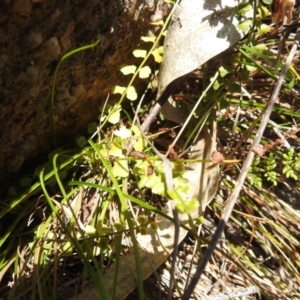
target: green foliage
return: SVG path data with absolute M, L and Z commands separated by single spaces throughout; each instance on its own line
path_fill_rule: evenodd
M 250 180 L 250 184 L 258 188 L 262 188 L 262 174 L 264 174 L 263 177 L 264 177 L 275 186 L 277 185 L 277 178 L 283 175 L 288 179 L 289 178 L 296 180 L 298 180 L 298 172 L 300 172 L 300 153 L 295 153 L 295 149 L 291 148 L 287 153 L 283 153 L 282 156 L 277 156 L 277 159 L 274 155 L 274 152 L 271 150 L 269 154 L 266 158 L 255 157 L 254 161 L 250 169 L 249 168 L 248 179 Z
M 253 162 L 253 163 L 248 172 L 248 178 L 250 181 L 250 185 L 252 185 L 258 188 L 261 188 L 262 186 L 262 180 L 260 170 L 261 170 L 259 166 L 260 162 L 260 157 L 256 156 Z
M 286 178 L 293 178 L 294 180 L 298 180 L 298 175 L 294 172 L 296 171 L 300 172 L 300 153 L 295 154 L 295 152 L 294 148 L 291 148 L 288 153 L 284 154 L 283 155 L 283 160 L 282 162 L 285 167 L 283 169 L 283 171 L 282 171 Z
M 272 184 L 276 186 L 277 184 L 277 175 L 276 171 L 273 171 L 276 167 L 277 166 L 276 161 L 272 152 L 271 152 L 266 160 L 264 161 L 265 165 L 265 171 L 266 171 L 264 175 L 268 181 L 270 181 Z
M 149 51 L 142 49 L 135 49 L 132 54 L 138 59 L 144 59 L 135 65 L 124 65 L 119 69 L 124 76 L 133 75 L 127 86 L 114 86 L 113 93 L 122 95 L 116 105 L 108 106 L 101 117 L 100 124 L 94 123 L 87 126 L 90 134 L 100 128 L 102 136 L 96 145 L 82 136 L 75 140 L 79 149 L 74 153 L 66 153 L 61 149 L 49 154 L 49 163 L 40 167 L 37 171 L 40 181 L 33 184 L 24 194 L 14 197 L 9 206 L 1 211 L 0 218 L 9 214 L 18 207 L 16 220 L 10 225 L 0 241 L 0 245 L 12 243 L 22 235 L 12 234 L 20 221 L 28 218 L 28 214 L 36 204 L 26 203 L 34 193 L 45 194 L 41 205 L 48 206 L 49 212 L 42 223 L 32 230 L 34 237 L 33 241 L 26 241 L 30 254 L 25 258 L 39 257 L 38 266 L 45 266 L 53 257 L 57 259 L 76 254 L 84 263 L 90 275 L 98 286 L 99 291 L 106 299 L 107 291 L 101 279 L 103 263 L 99 264 L 95 256 L 104 257 L 117 261 L 112 252 L 120 250 L 115 245 L 124 232 L 132 237 L 138 274 L 141 273 L 135 236 L 137 232 L 147 235 L 149 230 L 158 230 L 158 225 L 151 216 L 155 213 L 171 220 L 168 216 L 147 202 L 147 194 L 155 194 L 162 197 L 169 197 L 175 202 L 177 210 L 182 213 L 189 213 L 200 205 L 198 200 L 194 198 L 187 201 L 185 197 L 190 191 L 189 181 L 183 177 L 184 165 L 180 160 L 171 162 L 174 190 L 168 192 L 165 182 L 165 171 L 163 162 L 150 148 L 137 125 L 131 124 L 131 120 L 121 119 L 123 111 L 122 102 L 124 98 L 134 102 L 139 96 L 134 86 L 134 81 L 136 77 L 150 81 L 156 75 L 147 62 L 150 56 L 158 63 L 162 61 L 163 47 L 159 45 L 160 39 L 165 33 L 165 24 L 161 21 L 157 24 L 163 26 L 158 37 L 141 37 L 141 41 L 152 43 L 152 47 Z M 253 41 L 249 43 L 243 42 L 237 46 L 238 54 L 232 62 L 226 61 L 219 69 L 219 76 L 213 86 L 212 95 L 214 99 L 226 89 L 226 93 L 241 92 L 241 82 L 248 81 L 251 73 L 261 71 L 271 78 L 277 78 L 277 68 L 283 65 L 270 58 L 266 45 L 257 43 Z M 251 185 L 261 189 L 264 179 L 276 186 L 278 177 L 282 175 L 297 180 L 300 169 L 300 156 L 293 148 L 287 153 L 277 155 L 272 148 L 267 156 L 256 157 L 248 173 L 248 178 Z M 100 194 L 96 207 L 86 224 L 80 223 L 80 209 L 84 210 L 82 203 L 81 192 L 89 188 L 97 190 Z M 258 20 L 249 19 L 238 25 L 241 30 L 246 31 L 253 27 L 255 36 L 261 36 L 268 32 L 271 28 Z M 290 88 L 294 85 L 294 75 L 290 72 L 285 81 L 285 87 Z M 260 4 L 258 13 L 261 18 L 268 15 L 268 10 Z M 31 185 L 32 177 L 26 177 L 20 183 L 21 187 Z M 51 191 L 53 181 L 59 193 L 59 201 L 55 200 L 55 193 Z M 251 7 L 247 5 L 240 8 L 239 14 L 245 15 Z M 127 150 L 130 143 L 139 155 L 135 157 Z M 222 104 L 226 107 L 233 103 L 222 96 Z M 202 215 L 195 220 L 197 224 L 203 224 L 204 220 Z M 73 181 L 66 181 L 67 175 L 71 169 Z M 10 187 L 10 195 L 17 195 L 16 189 Z M 2 253 L 1 260 L 8 261 L 9 257 Z M 56 84 L 57 68 L 53 84 L 53 90 Z M 74 181 L 78 176 L 78 167 L 81 181 Z M 62 61 L 77 51 L 63 57 Z M 53 111 L 54 93 L 51 97 Z M 95 47 L 98 42 L 86 48 Z M 112 215 L 109 210 L 115 210 Z M 264 4 L 271 0 L 265 0 Z M 85 175 L 91 172 L 91 176 Z M 138 275 L 138 281 L 142 276 Z

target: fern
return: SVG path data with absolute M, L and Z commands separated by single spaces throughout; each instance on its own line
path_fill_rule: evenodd
M 258 188 L 261 188 L 262 186 L 262 179 L 261 177 L 259 163 L 260 165 L 260 157 L 256 156 L 254 160 L 252 165 L 249 170 L 248 174 L 248 178 L 250 181 L 250 185 L 254 186 Z
M 273 154 L 274 153 L 270 153 L 270 154 L 267 160 L 263 161 L 265 162 L 265 168 L 266 172 L 264 176 L 269 181 L 274 185 L 276 186 L 277 184 L 277 173 L 274 171 L 273 171 L 276 167 L 277 166 L 276 161 Z
M 294 180 L 298 180 L 298 176 L 295 173 L 293 167 L 293 165 L 296 165 L 295 163 L 294 154 L 295 151 L 294 148 L 291 148 L 289 152 L 287 154 L 283 154 L 283 162 L 282 162 L 285 166 L 282 171 L 286 178 L 293 178 Z M 298 153 L 297 159 L 297 166 L 299 167 L 299 155 Z

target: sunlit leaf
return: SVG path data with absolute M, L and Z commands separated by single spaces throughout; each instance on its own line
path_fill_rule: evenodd
M 232 72 L 232 67 L 230 66 L 221 66 L 219 69 L 219 73 L 221 77 L 225 77 L 228 73 Z
M 258 44 L 253 47 L 253 48 L 262 52 L 266 50 L 267 48 L 266 44 Z
M 129 86 L 131 87 L 128 87 L 126 96 L 128 99 L 133 101 L 137 99 L 137 94 L 135 88 L 133 86 Z
M 246 68 L 249 72 L 253 72 L 257 71 L 257 67 L 252 66 L 248 65 L 247 64 Z
M 271 31 L 271 27 L 265 24 L 261 24 L 261 25 L 258 29 L 257 34 L 258 32 L 258 36 L 260 36 L 267 33 Z
M 159 182 L 159 183 L 155 185 L 152 189 L 152 192 L 159 195 L 164 196 L 165 196 L 165 184 L 163 182 Z
M 222 78 L 217 78 L 217 81 L 216 79 L 213 85 L 213 89 L 216 90 L 217 90 L 221 87 L 220 86 L 224 84 L 224 80 L 223 82 Z
M 134 174 L 140 176 L 147 175 L 148 167 L 150 166 L 149 162 L 145 160 L 145 161 L 140 160 L 138 161 L 137 161 L 134 167 Z M 141 181 L 140 183 L 143 188 L 146 184 L 147 176 L 145 176 L 142 181 L 142 179 L 141 178 L 142 183 Z
M 117 106 L 113 106 L 109 111 L 109 113 L 108 122 L 109 122 L 113 124 L 114 124 L 118 123 L 120 119 L 120 115 L 121 109 L 122 109 L 120 105 L 115 105 Z
M 103 148 L 100 150 L 101 155 L 105 158 L 108 158 L 109 154 L 109 149 Z
M 129 66 L 125 66 L 120 69 L 120 70 L 124 75 L 133 74 L 135 73 L 137 67 L 135 65 L 131 65 Z
M 132 128 L 132 129 L 135 134 L 134 138 L 135 138 L 134 146 L 133 146 L 136 151 L 143 151 L 145 148 L 147 144 L 147 143 L 144 138 L 143 138 L 141 133 L 138 127 L 134 125 Z
M 108 123 L 109 122 L 113 124 L 115 124 L 119 122 L 120 118 L 120 111 L 116 111 L 110 115 L 108 119 Z
M 252 20 L 247 20 L 243 22 L 242 22 L 237 25 L 237 28 L 246 33 L 250 28 L 252 24 Z
M 113 156 L 118 157 L 122 156 L 123 151 L 121 143 L 119 143 L 116 141 L 109 146 L 111 146 L 108 152 L 109 154 L 109 155 Z
M 158 21 L 149 23 L 152 25 L 163 26 L 164 25 L 164 21 L 162 20 Z
M 111 232 L 111 228 L 108 226 L 100 222 L 99 222 L 97 226 L 96 230 L 99 235 L 103 235 L 107 234 Z
M 99 256 L 101 253 L 101 247 L 97 245 L 95 245 L 94 247 L 93 245 L 92 254 L 94 256 Z
M 163 48 L 162 46 L 157 48 L 151 53 L 153 55 L 156 62 L 161 63 L 162 61 Z
M 145 42 L 150 42 L 154 43 L 156 39 L 156 37 L 155 36 L 151 36 L 147 37 L 146 36 L 142 36 L 141 39 L 142 40 Z
M 72 255 L 73 251 L 72 245 L 71 242 L 67 242 L 63 244 L 62 243 L 61 250 L 64 254 L 64 255 L 68 256 Z
M 239 14 L 243 16 L 248 12 L 252 10 L 252 5 L 249 4 L 243 7 L 239 10 Z
M 124 126 L 120 126 L 120 128 L 114 131 L 114 135 L 115 135 L 123 139 L 125 139 L 131 137 L 131 131 Z
M 126 89 L 125 87 L 118 86 L 114 86 L 112 90 L 112 93 L 115 94 L 120 94 L 122 95 Z
M 94 236 L 96 234 L 96 230 L 93 226 L 89 225 L 86 225 L 85 229 L 85 233 L 90 236 Z
M 258 10 L 260 18 L 262 19 L 271 14 L 270 13 L 270 12 L 266 6 L 261 5 L 261 6 L 258 7 Z
M 151 72 L 151 70 L 149 66 L 144 66 L 144 67 L 140 69 L 139 73 L 139 77 L 143 79 L 144 78 L 148 78 L 150 76 Z
M 129 176 L 128 160 L 124 160 L 126 159 L 122 160 L 116 160 L 113 167 L 113 173 L 115 177 L 118 177 L 125 178 Z M 126 158 L 124 157 L 126 156 L 122 155 L 118 158 Z
M 133 55 L 136 57 L 145 58 L 147 54 L 147 51 L 145 50 L 139 49 L 137 49 L 133 51 Z

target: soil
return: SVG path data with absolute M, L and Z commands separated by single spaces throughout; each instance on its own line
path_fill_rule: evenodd
M 58 75 L 54 101 L 54 114 L 58 146 L 74 140 L 75 136 L 86 130 L 88 123 L 97 120 L 100 114 L 101 106 L 114 85 L 126 85 L 130 78 L 121 74 L 119 70 L 122 64 L 137 64 L 141 61 L 132 56 L 132 51 L 142 46 L 140 37 L 149 33 L 154 28 L 150 24 L 150 20 L 162 19 L 166 13 L 166 6 L 163 1 L 119 0 L 75 0 L 71 1 L 39 0 L 5 0 L 0 2 L 0 157 L 0 182 L 6 186 L 21 173 L 28 171 L 44 160 L 49 150 L 54 148 L 51 133 L 49 94 L 55 69 L 61 57 L 71 50 L 100 41 L 98 46 L 71 56 L 63 62 Z M 112 95 L 109 101 L 116 99 Z M 137 88 L 142 89 L 143 84 Z M 47 145 L 46 151 L 43 145 Z

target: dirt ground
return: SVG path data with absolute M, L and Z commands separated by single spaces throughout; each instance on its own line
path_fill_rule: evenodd
M 121 64 L 137 64 L 141 61 L 132 56 L 132 51 L 141 46 L 140 36 L 147 34 L 151 29 L 150 20 L 162 19 L 166 9 L 162 1 L 118 0 L 72 0 L 66 1 L 44 0 L 5 0 L 0 2 L 0 163 L 0 179 L 3 187 L 12 182 L 19 174 L 29 172 L 36 167 L 38 162 L 43 162 L 48 153 L 42 144 L 53 148 L 50 126 L 50 107 L 48 98 L 55 68 L 61 56 L 73 49 L 100 41 L 97 47 L 77 54 L 64 61 L 59 72 L 54 105 L 58 145 L 72 141 L 74 137 L 86 129 L 89 122 L 96 121 L 100 114 L 101 106 L 114 85 L 124 85 L 130 80 L 119 72 Z

